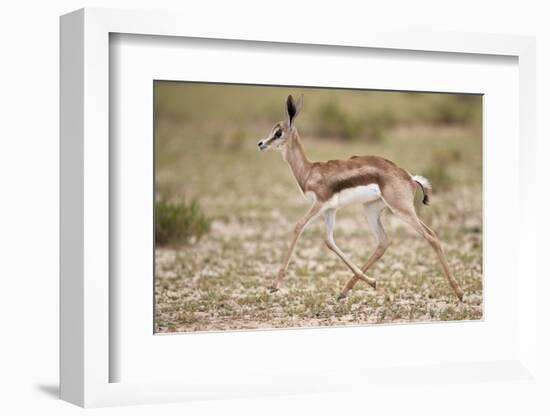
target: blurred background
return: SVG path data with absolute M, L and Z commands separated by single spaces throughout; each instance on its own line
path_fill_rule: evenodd
M 155 277 L 156 298 L 155 329 L 162 332 L 353 324 L 431 320 L 480 319 L 482 312 L 482 101 L 481 95 L 256 86 L 155 81 L 156 272 Z M 337 303 L 334 297 L 350 275 L 345 265 L 324 247 L 321 220 L 314 224 L 302 236 L 281 292 L 271 296 L 264 290 L 276 272 L 291 235 L 292 225 L 309 208 L 279 152 L 259 153 L 256 144 L 276 122 L 286 118 L 286 95 L 304 95 L 304 105 L 296 122 L 307 156 L 313 160 L 339 159 L 362 154 L 373 154 L 389 158 L 408 171 L 429 178 L 435 190 L 431 207 L 417 206 L 419 214 L 441 237 L 452 268 L 467 293 L 464 304 L 456 303 L 429 245 L 392 215 L 386 213 L 383 221 L 394 244 L 369 273 L 379 280 L 379 291 L 370 290 L 359 283 L 347 300 Z M 362 264 L 375 246 L 360 208 L 353 207 L 338 212 L 336 240 L 356 264 Z

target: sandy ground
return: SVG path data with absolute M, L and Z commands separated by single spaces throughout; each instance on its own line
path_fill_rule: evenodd
M 265 289 L 277 271 L 285 249 L 289 243 L 293 221 L 274 206 L 270 211 L 250 211 L 237 216 L 215 220 L 208 236 L 189 246 L 177 248 L 158 248 L 156 254 L 156 330 L 161 332 L 372 324 L 377 323 L 446 320 L 480 319 L 482 314 L 481 221 L 478 217 L 468 216 L 469 207 L 456 202 L 443 217 L 432 217 L 430 223 L 440 234 L 452 269 L 466 293 L 463 303 L 455 298 L 440 268 L 436 257 L 428 243 L 391 213 L 386 212 L 383 220 L 392 243 L 385 255 L 368 273 L 378 280 L 377 291 L 359 282 L 344 301 L 336 301 L 337 293 L 352 274 L 341 260 L 324 245 L 322 220 L 317 220 L 303 234 L 280 291 L 272 294 Z M 376 245 L 359 206 L 338 211 L 336 241 L 357 265 L 363 263 Z M 446 218 L 452 218 L 453 227 L 444 226 Z M 420 215 L 429 208 L 420 208 Z M 463 232 L 453 232 L 457 227 Z

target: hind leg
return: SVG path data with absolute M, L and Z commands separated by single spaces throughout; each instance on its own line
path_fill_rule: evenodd
M 408 193 L 400 191 L 399 189 L 395 190 L 390 189 L 383 192 L 383 198 L 394 214 L 395 214 L 411 226 L 422 236 L 428 241 L 437 255 L 443 270 L 449 283 L 459 300 L 462 301 L 464 292 L 461 288 L 451 272 L 448 262 L 436 233 L 432 230 L 419 219 L 416 214 L 413 201 L 414 197 L 414 193 Z
M 361 267 L 361 271 L 364 273 L 377 261 L 382 257 L 390 243 L 381 222 L 381 215 L 386 207 L 385 203 L 381 200 L 378 201 L 364 204 L 365 213 L 369 227 L 376 239 L 377 243 L 377 247 L 367 260 L 365 264 Z M 338 297 L 338 300 L 345 298 L 349 292 L 359 280 L 356 276 L 353 276 L 345 285 Z
M 376 288 L 376 281 L 373 279 L 367 276 L 353 263 L 347 257 L 340 249 L 336 244 L 334 240 L 335 210 L 333 209 L 329 209 L 324 212 L 325 217 L 326 229 L 325 242 L 328 248 L 340 257 L 340 258 L 350 269 L 359 280 L 363 280 L 374 288 Z

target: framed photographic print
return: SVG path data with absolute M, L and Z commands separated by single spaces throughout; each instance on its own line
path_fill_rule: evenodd
M 486 382 L 535 383 L 535 306 L 534 217 L 527 215 L 535 201 L 527 197 L 534 158 L 531 117 L 534 106 L 534 42 L 530 38 L 485 35 L 366 32 L 361 39 L 316 33 L 253 31 L 246 36 L 235 35 L 224 26 L 206 30 L 191 19 L 164 14 L 85 9 L 61 17 L 61 397 L 82 406 L 93 406 L 370 389 L 385 394 L 387 386 L 405 392 L 413 384 L 428 393 L 438 384 L 461 382 L 465 391 Z M 506 240 L 499 234 L 512 217 L 519 221 Z

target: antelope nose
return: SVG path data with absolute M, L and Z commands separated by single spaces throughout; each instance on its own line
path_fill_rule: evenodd
M 263 144 L 263 140 L 260 140 L 257 144 L 259 148 L 261 148 Z

